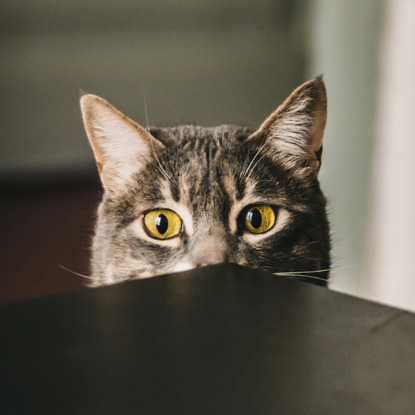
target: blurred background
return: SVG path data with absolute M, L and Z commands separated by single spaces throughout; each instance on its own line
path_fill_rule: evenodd
M 325 138 L 321 183 L 328 198 L 333 238 L 333 268 L 331 288 L 415 311 L 415 115 L 413 97 L 415 93 L 415 3 L 411 0 L 226 0 L 192 1 L 74 0 L 70 2 L 13 0 L 0 2 L 0 183 L 2 188 L 0 209 L 1 247 L 0 302 L 79 288 L 85 279 L 75 273 L 88 275 L 89 247 L 96 209 L 101 193 L 93 157 L 83 129 L 78 102 L 82 90 L 100 95 L 141 124 L 161 125 L 193 123 L 209 126 L 226 123 L 244 124 L 255 128 L 301 83 L 322 73 L 328 89 L 329 115 Z

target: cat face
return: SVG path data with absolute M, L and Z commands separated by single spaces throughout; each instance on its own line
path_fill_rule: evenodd
M 190 126 L 145 129 L 126 117 L 101 98 L 91 95 L 83 95 L 81 104 L 85 125 L 96 159 L 105 192 L 99 211 L 93 247 L 92 270 L 96 285 L 105 284 L 134 278 L 141 278 L 225 262 L 229 262 L 286 273 L 319 271 L 318 278 L 326 278 L 329 265 L 329 233 L 324 198 L 317 179 L 326 117 L 326 95 L 322 79 L 315 79 L 301 86 L 254 132 L 244 127 L 224 126 L 209 128 Z

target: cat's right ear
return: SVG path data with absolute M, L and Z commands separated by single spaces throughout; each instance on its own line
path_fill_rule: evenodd
M 85 94 L 81 97 L 80 104 L 85 128 L 95 157 L 101 180 L 105 190 L 117 192 L 123 189 L 132 177 L 150 158 L 153 153 L 164 148 L 163 144 L 157 140 L 145 129 L 127 117 L 103 99 L 91 94 Z

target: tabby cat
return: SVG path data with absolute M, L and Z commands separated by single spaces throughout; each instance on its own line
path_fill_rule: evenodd
M 92 277 L 95 285 L 99 285 L 169 273 L 198 267 L 227 262 L 265 269 L 277 274 L 310 279 L 323 285 L 327 282 L 330 263 L 330 241 L 325 198 L 322 193 L 318 180 L 327 110 L 325 85 L 320 77 L 302 84 L 285 101 L 256 131 L 243 127 L 226 125 L 210 128 L 189 125 L 166 128 L 144 128 L 124 115 L 99 96 L 88 94 L 81 96 L 81 107 L 85 128 L 95 156 L 104 191 L 103 199 L 98 211 L 98 217 L 92 255 Z

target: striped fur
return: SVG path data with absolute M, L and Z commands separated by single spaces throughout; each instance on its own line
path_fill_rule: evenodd
M 82 108 L 87 132 L 97 160 L 101 166 L 101 177 L 105 190 L 103 200 L 99 208 L 97 227 L 93 245 L 92 270 L 95 286 L 135 278 L 142 278 L 216 263 L 229 262 L 271 270 L 277 273 L 308 272 L 323 271 L 318 275 L 323 281 L 327 279 L 330 265 L 330 241 L 325 199 L 321 191 L 318 180 L 322 140 L 326 117 L 326 95 L 323 81 L 318 78 L 301 86 L 255 131 L 242 127 L 225 125 L 212 128 L 196 126 L 180 126 L 169 128 L 152 128 L 147 131 L 120 113 L 99 97 L 88 95 L 82 97 Z M 167 240 L 154 240 L 143 230 L 143 214 L 155 208 L 165 208 L 175 211 L 183 220 L 184 232 L 178 237 Z M 276 225 L 267 232 L 259 235 L 246 232 L 241 225 L 241 217 L 247 206 L 266 203 L 278 209 Z M 127 139 L 120 139 L 120 134 L 127 131 Z M 103 175 L 106 164 L 110 166 Z

